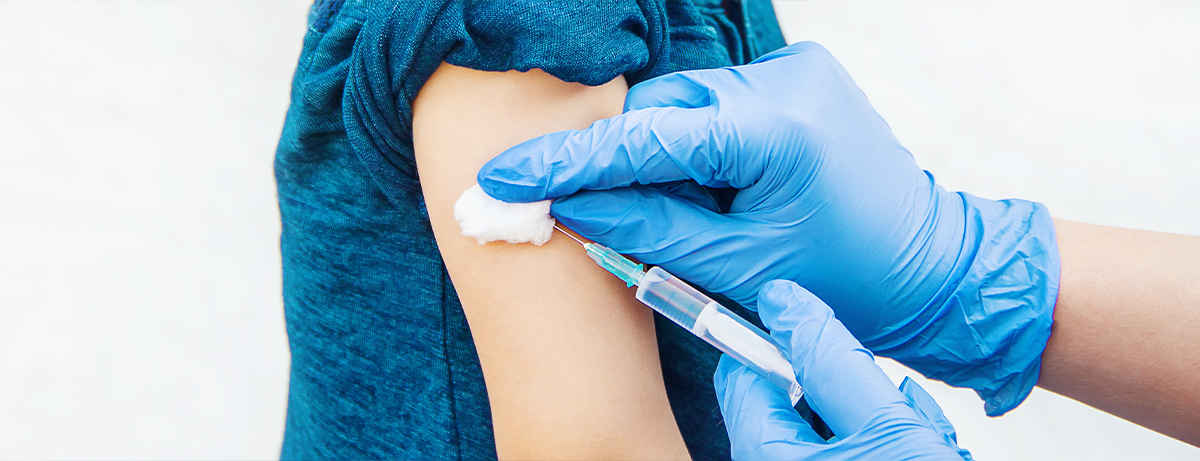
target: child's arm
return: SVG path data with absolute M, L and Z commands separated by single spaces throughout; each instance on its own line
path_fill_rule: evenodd
M 508 459 L 587 458 L 681 459 L 689 457 L 665 394 L 651 312 L 634 299 L 632 290 L 589 260 L 580 246 L 559 233 L 542 247 L 496 243 L 482 245 L 463 235 L 453 217 L 453 204 L 473 183 L 481 165 L 510 146 L 543 134 L 588 126 L 593 121 L 619 114 L 628 88 L 622 76 L 598 88 L 563 82 L 541 71 L 492 73 L 443 64 L 424 86 L 414 104 L 414 143 L 423 191 L 438 246 L 463 305 L 479 353 L 492 410 L 498 455 Z

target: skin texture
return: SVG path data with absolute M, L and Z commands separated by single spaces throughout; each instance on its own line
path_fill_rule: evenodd
M 1039 386 L 1200 447 L 1200 304 L 1200 237 L 1099 226 L 1058 219 L 1055 223 L 1062 266 L 1060 292 L 1055 310 L 1052 334 L 1043 356 Z
M 629 288 L 588 259 L 579 244 L 556 232 L 550 242 L 541 247 L 495 243 L 483 245 L 463 235 L 453 217 L 453 205 L 486 161 L 521 141 L 556 131 L 585 128 L 596 120 L 620 114 L 628 87 L 622 76 L 598 88 L 563 82 L 541 71 L 490 73 L 443 64 L 425 85 L 414 103 L 414 143 L 423 191 L 435 237 L 465 311 L 478 350 L 491 405 L 498 454 L 501 459 L 686 459 L 688 454 L 670 408 L 662 378 L 651 311 L 638 303 Z

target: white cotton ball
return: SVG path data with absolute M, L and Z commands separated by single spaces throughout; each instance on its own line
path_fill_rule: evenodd
M 482 244 L 493 241 L 505 241 L 509 243 L 532 243 L 539 246 L 550 240 L 555 222 L 549 215 L 551 200 L 529 203 L 508 203 L 493 198 L 486 193 L 476 184 L 464 192 L 455 205 L 454 217 L 459 224 L 463 235 L 475 238 Z

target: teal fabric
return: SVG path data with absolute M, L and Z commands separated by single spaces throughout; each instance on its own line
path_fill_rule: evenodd
M 541 69 L 563 80 L 597 85 L 623 74 L 631 84 L 678 70 L 719 67 L 747 62 L 784 44 L 769 1 L 637 0 L 348 1 L 318 0 L 311 11 L 275 165 L 283 229 L 281 241 L 285 311 L 292 359 L 286 433 L 281 455 L 284 459 L 475 459 L 496 457 L 486 391 L 470 332 L 431 231 L 416 174 L 411 135 L 412 100 L 440 62 L 489 71 Z M 656 319 L 668 396 L 691 454 L 695 459 L 728 459 L 729 449 L 711 380 L 720 354 L 668 321 Z

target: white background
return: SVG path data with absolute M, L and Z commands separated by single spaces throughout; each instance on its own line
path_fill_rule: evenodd
M 0 458 L 264 459 L 278 457 L 286 398 L 288 357 L 283 326 L 272 158 L 288 101 L 289 82 L 304 32 L 307 3 L 298 1 L 111 2 L 0 2 L 0 329 Z M 1104 224 L 1200 235 L 1200 5 L 1200 1 L 1012 1 L 776 1 L 788 41 L 817 40 L 839 57 L 909 149 L 945 186 L 992 198 L 1019 197 L 1045 202 L 1056 216 Z M 1042 390 L 1005 418 L 987 419 L 974 393 L 924 381 L 959 430 L 960 441 L 980 459 L 1200 459 L 1200 451 Z M 895 379 L 904 372 L 898 365 L 883 363 Z

